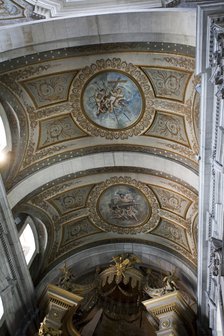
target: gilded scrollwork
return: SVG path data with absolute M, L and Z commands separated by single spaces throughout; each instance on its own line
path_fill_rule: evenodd
M 175 102 L 171 100 L 161 98 L 157 98 L 153 100 L 153 105 L 156 110 L 164 111 L 167 112 L 171 112 L 174 114 L 176 114 L 186 116 L 191 114 L 191 106 L 184 104 L 181 102 Z
M 191 245 L 189 236 L 194 228 L 192 222 L 195 215 L 195 200 L 197 196 L 193 188 L 176 177 L 157 171 L 141 168 L 141 161 L 138 165 L 131 162 L 129 167 L 103 166 L 98 169 L 95 164 L 85 170 L 85 157 L 97 153 L 110 154 L 116 151 L 120 156 L 125 152 L 142 154 L 153 160 L 157 155 L 172 163 L 177 162 L 197 173 L 198 163 L 195 157 L 196 152 L 196 140 L 193 122 L 197 124 L 198 103 L 192 95 L 194 84 L 193 80 L 189 80 L 194 62 L 193 58 L 167 53 L 161 50 L 162 46 L 158 43 L 158 50 L 151 53 L 153 45 L 149 43 L 150 51 L 145 50 L 149 56 L 149 66 L 139 66 L 124 62 L 120 59 L 112 59 L 114 50 L 137 51 L 137 44 L 128 47 L 112 46 L 98 47 L 107 52 L 104 60 L 95 61 L 96 56 L 91 56 L 85 59 L 84 64 L 91 64 L 85 68 L 76 60 L 84 54 L 82 49 L 61 51 L 64 66 L 55 72 L 54 64 L 62 64 L 55 51 L 51 52 L 55 60 L 50 61 L 52 55 L 40 55 L 41 61 L 33 60 L 31 67 L 24 64 L 32 61 L 29 56 L 19 65 L 12 61 L 14 68 L 10 69 L 10 63 L 5 66 L 10 72 L 1 74 L 3 86 L 13 93 L 16 103 L 12 106 L 14 110 L 19 111 L 18 105 L 24 106 L 24 116 L 22 121 L 21 113 L 17 113 L 21 129 L 26 129 L 28 135 L 21 145 L 25 153 L 20 149 L 22 164 L 10 179 L 8 186 L 11 188 L 34 173 L 61 161 L 66 165 L 66 161 L 79 157 L 83 164 L 81 170 L 59 179 L 53 180 L 30 193 L 25 200 L 21 200 L 21 205 L 32 207 L 48 218 L 51 235 L 47 255 L 52 262 L 75 249 L 80 249 L 107 239 L 106 232 L 110 232 L 111 239 L 117 238 L 117 233 L 124 234 L 150 233 L 143 238 L 148 242 L 163 245 L 167 250 L 172 249 L 172 253 L 178 253 L 195 263 L 195 251 Z M 161 230 L 161 235 L 155 236 L 161 220 L 172 221 L 173 228 Z M 90 183 L 92 190 L 84 195 L 73 193 L 73 189 L 81 189 L 85 184 L 84 178 Z M 156 73 L 156 79 L 146 75 L 145 68 L 156 71 L 157 61 L 161 71 Z M 155 186 L 173 190 L 159 195 L 154 190 Z M 113 124 L 103 123 L 105 115 L 114 117 Z M 74 67 L 78 64 L 81 70 L 72 67 L 71 56 L 75 58 Z M 66 83 L 67 61 L 71 70 Z M 155 96 L 152 85 L 157 84 L 157 96 Z M 116 127 L 116 115 L 122 117 Z M 89 135 L 99 137 L 91 142 Z M 140 240 L 143 235 L 138 235 L 135 240 Z M 186 242 L 182 233 L 185 229 Z M 175 94 L 182 98 L 177 101 Z M 84 95 L 88 101 L 84 105 Z M 128 141 L 119 141 L 131 137 Z M 86 48 L 91 55 L 91 48 Z M 138 65 L 137 58 L 132 57 Z M 134 238 L 128 235 L 127 240 Z M 190 247 L 187 252 L 187 241 Z M 48 267 L 47 259 L 44 267 Z M 11 96 L 6 99 L 12 101 Z M 135 178 L 145 182 L 138 182 Z M 0 95 L 4 96 L 5 90 Z M 99 51 L 93 46 L 93 50 Z
M 40 148 L 52 145 L 53 144 L 69 140 L 80 137 L 85 136 L 85 134 L 77 127 L 72 118 L 69 114 L 64 115 L 62 116 L 50 119 L 40 121 L 39 147 Z
M 155 230 L 153 230 L 152 234 L 158 235 L 163 237 L 176 243 L 188 250 L 189 250 L 189 247 L 186 235 L 186 231 L 182 227 L 172 223 L 166 220 L 162 220 L 159 225 Z
M 76 121 L 79 126 L 90 135 L 105 137 L 108 139 L 124 139 L 134 135 L 140 135 L 148 128 L 152 121 L 154 116 L 154 110 L 152 106 L 153 91 L 147 78 L 143 72 L 136 66 L 116 58 L 113 59 L 99 60 L 94 64 L 81 70 L 77 75 L 73 82 L 69 101 L 73 102 L 74 110 L 73 114 Z
M 153 68 L 149 68 L 145 67 L 147 68 L 143 68 L 145 72 L 151 81 L 153 85 L 155 91 L 156 97 L 162 97 L 172 99 L 179 101 L 184 101 L 186 87 L 191 74 L 189 73 L 178 70 L 172 70 L 168 68 L 164 68 L 159 69 Z
M 51 204 L 53 204 L 55 208 L 59 211 L 61 215 L 63 215 L 69 212 L 76 210 L 85 206 L 85 203 L 88 195 L 92 187 L 92 185 L 88 185 L 90 186 L 84 186 L 86 187 L 72 189 L 56 195 L 49 200 Z
M 68 93 L 71 82 L 76 73 L 77 72 L 69 72 L 65 73 L 40 77 L 36 79 L 28 80 L 23 82 L 23 85 L 34 101 L 35 105 L 38 107 L 42 107 L 51 104 L 61 102 L 67 100 Z
M 169 56 L 165 56 L 164 59 L 169 65 L 174 66 L 176 67 L 185 69 L 189 71 L 194 71 L 195 67 L 195 60 L 193 58 L 185 57 L 177 56 L 179 57 Z
M 156 194 L 160 202 L 162 208 L 169 210 L 183 217 L 185 216 L 188 209 L 192 202 L 192 201 L 179 194 L 178 194 L 166 189 L 158 188 L 154 187 L 153 190 Z
M 87 218 L 82 218 L 82 219 L 74 221 L 65 225 L 63 225 L 62 232 L 62 239 L 60 243 L 60 248 L 76 240 L 89 235 L 100 232 L 95 226 L 93 226 Z
M 157 110 L 156 115 L 154 121 L 150 128 L 146 133 L 146 135 L 149 135 L 167 139 L 170 140 L 175 141 L 182 144 L 186 146 L 189 146 L 188 140 L 186 132 L 184 118 L 181 116 L 176 115 L 162 112 Z

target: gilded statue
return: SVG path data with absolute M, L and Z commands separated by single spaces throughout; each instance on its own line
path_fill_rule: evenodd
M 118 255 L 120 256 L 114 257 L 112 258 L 115 263 L 115 265 L 112 265 L 115 267 L 116 273 L 116 274 L 118 277 L 122 275 L 123 276 L 125 276 L 125 273 L 126 269 L 131 267 L 135 264 L 140 263 L 141 261 L 138 257 L 134 255 L 130 255 L 124 256 Z
M 46 317 L 40 325 L 40 328 L 38 334 L 38 336 L 58 336 L 62 335 L 62 331 L 61 330 L 57 330 L 49 327 L 46 325 Z
M 66 290 L 70 290 L 69 289 L 71 285 L 72 275 L 72 273 L 67 266 L 66 262 L 63 267 L 60 269 L 61 273 L 61 275 L 58 282 L 58 286 Z

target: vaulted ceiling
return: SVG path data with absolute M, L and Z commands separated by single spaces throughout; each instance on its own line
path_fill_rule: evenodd
M 196 269 L 197 211 L 197 198 L 199 97 L 195 90 L 198 80 L 194 75 L 194 48 L 170 43 L 122 43 L 53 50 L 5 62 L 0 75 L 0 98 L 11 124 L 13 148 L 11 166 L 5 177 L 5 185 L 15 217 L 21 218 L 26 214 L 33 218 L 40 238 L 40 255 L 36 269 L 38 279 L 66 259 L 93 248 L 97 251 L 104 247 L 110 257 L 109 245 L 122 243 L 125 249 L 132 244 L 157 248 L 158 254 L 172 256 L 173 260 L 180 260 L 194 273 Z
M 127 252 L 134 253 L 142 259 L 143 264 L 161 273 L 175 271 L 190 295 L 185 299 L 192 303 L 192 295 L 195 291 L 197 260 L 198 163 L 199 143 L 199 96 L 196 90 L 199 80 L 194 74 L 195 64 L 195 12 L 189 9 L 159 10 L 151 9 L 172 6 L 192 7 L 196 1 L 161 0 L 139 1 L 93 1 L 91 7 L 84 1 L 58 1 L 8 0 L 0 3 L 0 44 L 0 100 L 9 122 L 12 140 L 12 151 L 8 163 L 2 169 L 8 199 L 19 231 L 27 217 L 36 226 L 36 239 L 39 243 L 38 251 L 30 270 L 40 296 L 47 283 L 57 281 L 59 270 L 65 261 L 79 279 L 94 272 L 96 266 L 110 263 L 113 256 Z

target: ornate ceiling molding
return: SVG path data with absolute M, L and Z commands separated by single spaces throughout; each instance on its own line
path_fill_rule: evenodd
M 166 7 L 170 6 L 179 1 L 171 0 L 150 0 L 146 1 L 134 0 L 136 1 L 126 0 L 121 3 L 121 2 L 117 0 L 113 1 L 109 0 L 97 0 L 91 1 L 91 3 L 87 0 L 79 1 L 81 0 L 74 0 L 70 1 L 62 0 L 64 1 L 56 0 L 25 0 L 35 6 L 34 11 L 36 15 L 47 18 L 54 17 L 72 16 L 77 17 L 85 15 L 93 15 L 113 13 L 131 12 L 142 11 L 148 10 L 153 8 Z

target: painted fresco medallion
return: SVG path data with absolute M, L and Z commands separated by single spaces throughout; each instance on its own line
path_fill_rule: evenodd
M 126 185 L 122 185 L 118 184 L 110 187 L 104 191 L 101 195 L 99 199 L 98 206 L 98 211 L 100 216 L 107 222 L 112 225 L 116 225 L 122 227 L 130 227 L 134 226 L 139 225 L 147 221 L 151 214 L 151 207 L 144 195 L 139 190 L 132 186 Z
M 69 98 L 73 105 L 73 116 L 78 126 L 90 135 L 105 137 L 108 139 L 119 138 L 124 139 L 134 135 L 139 135 L 145 132 L 150 126 L 153 120 L 155 114 L 155 110 L 153 106 L 153 100 L 154 96 L 152 87 L 147 77 L 141 69 L 130 63 L 123 62 L 119 59 L 115 59 L 100 60 L 88 67 L 86 67 L 79 72 L 73 81 Z
M 143 106 L 143 99 L 139 88 L 135 82 L 123 73 L 112 71 L 106 71 L 95 75 L 87 84 L 84 90 L 82 97 L 83 109 L 88 118 L 96 124 L 103 127 L 117 130 L 129 127 L 137 121 L 141 115 Z
M 160 219 L 159 214 L 159 203 L 155 195 L 149 187 L 145 184 L 127 177 L 113 177 L 108 180 L 95 186 L 91 192 L 88 199 L 87 205 L 89 209 L 89 218 L 96 226 L 105 231 L 111 231 L 119 233 L 133 233 L 148 232 L 154 229 L 158 224 Z

